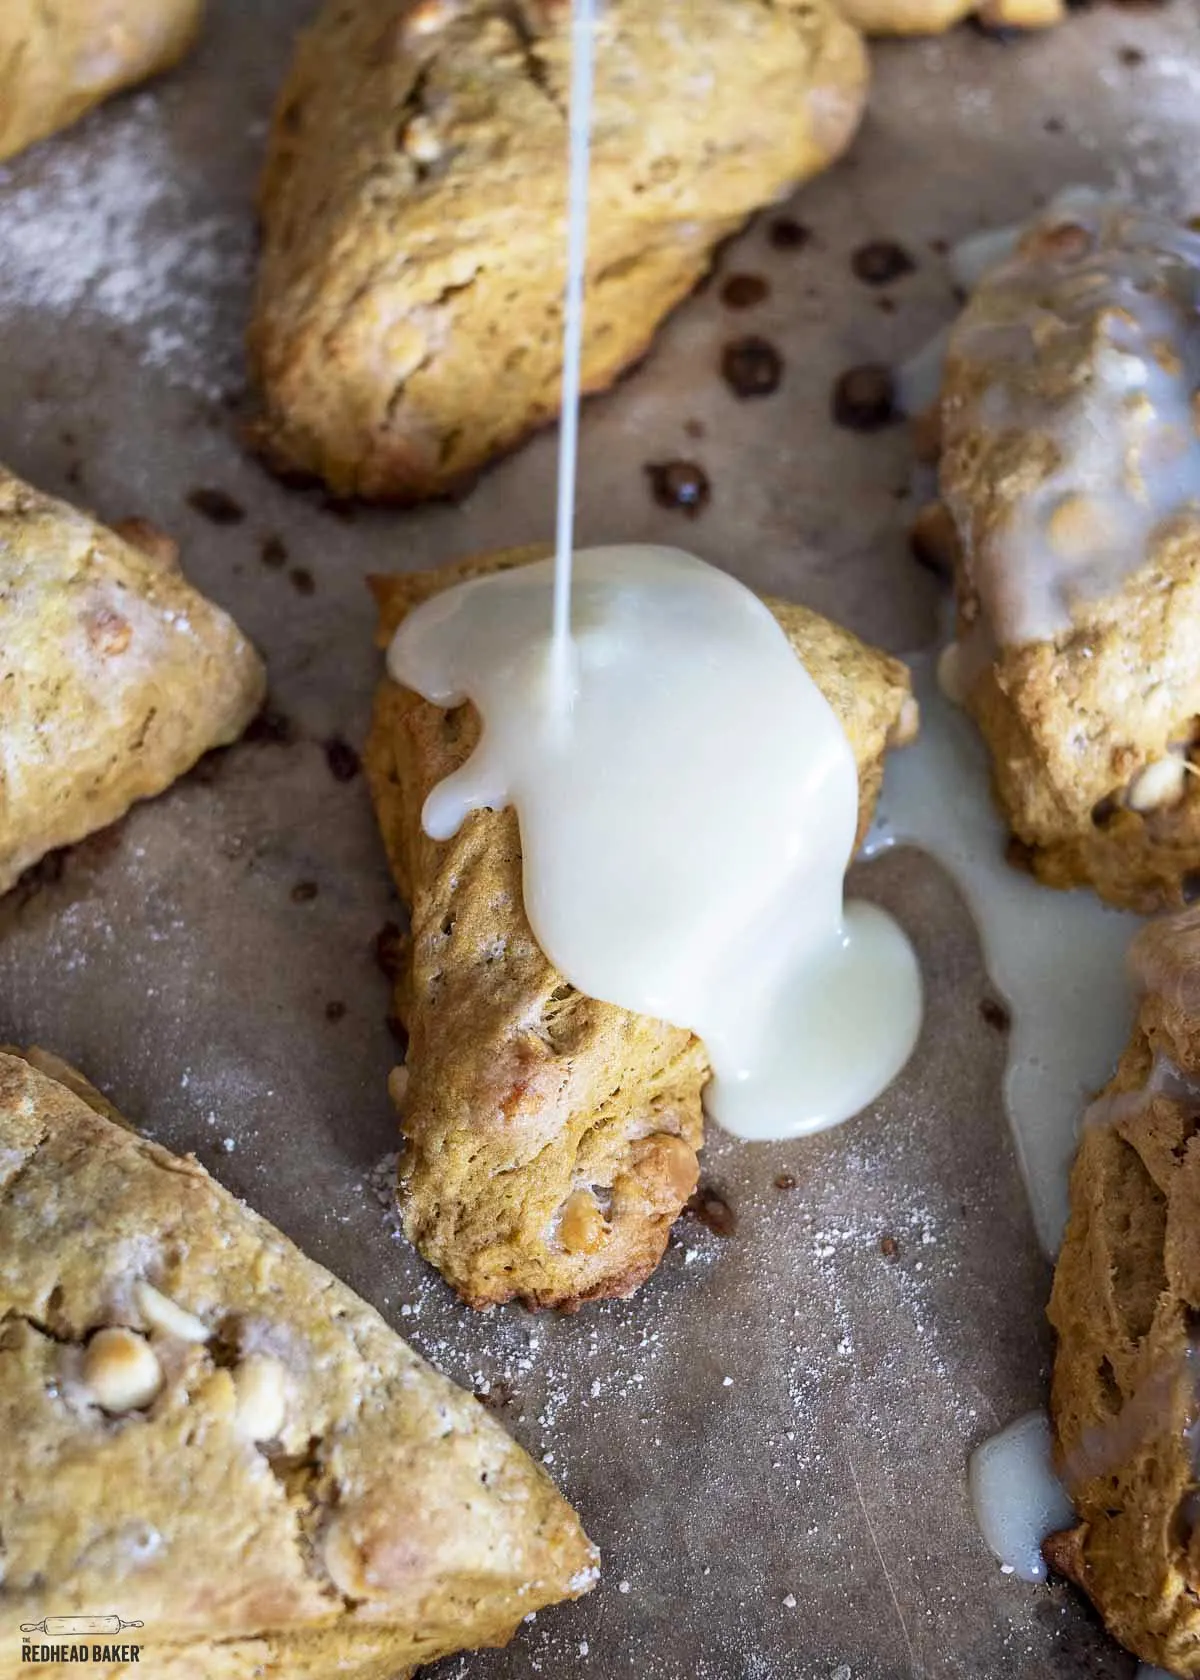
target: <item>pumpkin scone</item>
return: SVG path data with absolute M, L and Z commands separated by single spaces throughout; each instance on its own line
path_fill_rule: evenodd
M 1047 1561 L 1086 1590 L 1115 1636 L 1141 1658 L 1192 1680 L 1200 1674 L 1200 1341 L 1200 911 L 1190 910 L 1148 926 L 1134 940 L 1131 960 L 1143 993 L 1137 1024 L 1111 1084 L 1086 1114 L 1071 1182 L 1071 1214 L 1054 1281 L 1049 1317 L 1059 1337 L 1051 1391 L 1058 1466 L 1078 1513 L 1079 1524 L 1046 1542 Z
M 177 63 L 192 44 L 202 17 L 203 0 L 4 0 L 0 8 L 0 161 L 70 124 L 103 99 Z
M 954 679 L 990 748 L 996 794 L 1033 873 L 1053 887 L 1089 885 L 1112 904 L 1145 911 L 1184 903 L 1200 879 L 1200 412 L 1200 236 L 1158 214 L 1103 200 L 1076 200 L 1048 211 L 1026 230 L 1014 254 L 986 273 L 951 332 L 940 404 L 941 493 L 957 532 L 958 641 Z
M 295 1680 L 388 1680 L 455 1649 L 505 1643 L 526 1614 L 591 1587 L 597 1555 L 554 1485 L 478 1404 L 418 1358 L 362 1300 L 211 1179 L 193 1158 L 179 1158 L 111 1120 L 77 1075 L 61 1084 L 56 1060 L 32 1053 L 30 1060 L 0 1053 L 0 1519 L 6 1564 L 0 1587 L 0 1677 L 23 1675 L 22 1644 L 72 1645 L 69 1617 L 99 1617 L 83 1643 L 138 1647 L 88 1667 L 112 1680 L 250 1680 L 269 1675 Z M 54 1677 L 78 1670 L 62 1656 L 39 1670 Z
M 263 401 L 256 442 L 277 468 L 322 476 L 337 493 L 411 501 L 449 493 L 558 412 L 562 346 L 570 6 L 556 0 L 329 0 L 300 44 L 277 107 L 261 194 L 262 260 L 250 346 Z M 644 352 L 659 321 L 707 272 L 714 247 L 752 213 L 829 164 L 848 145 L 862 114 L 868 68 L 862 41 L 829 0 L 611 0 L 598 11 L 583 390 L 601 391 Z
M 10 889 L 22 871 L 46 854 L 116 821 L 136 801 L 162 792 L 209 749 L 236 740 L 256 712 L 265 692 L 265 675 L 257 653 L 229 617 L 190 586 L 178 568 L 175 545 L 141 521 L 128 521 L 119 535 L 66 504 L 46 497 L 0 467 L 0 892 Z
M 464 763 L 479 738 L 479 716 L 470 703 L 445 711 L 385 677 L 379 689 L 365 762 L 391 868 L 411 914 L 411 936 L 398 967 L 395 1008 L 409 1035 L 406 1066 L 392 1076 L 405 1139 L 398 1192 L 406 1233 L 468 1303 L 479 1308 L 517 1297 L 530 1307 L 574 1307 L 591 1298 L 631 1294 L 658 1265 L 672 1224 L 696 1186 L 702 1134 L 701 1092 L 710 1072 L 702 1044 L 689 1032 L 581 995 L 555 970 L 534 939 L 523 906 L 521 841 L 514 810 L 475 811 L 448 842 L 430 840 L 420 821 L 429 790 Z M 860 842 L 879 792 L 886 749 L 915 735 L 917 719 L 906 668 L 804 607 L 772 600 L 770 606 L 847 733 L 860 770 Z M 457 581 L 545 557 L 541 547 L 506 551 L 433 572 L 373 579 L 384 646 L 413 607 Z

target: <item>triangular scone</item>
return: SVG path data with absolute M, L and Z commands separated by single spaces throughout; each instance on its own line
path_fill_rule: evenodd
M 1070 1185 L 1070 1216 L 1055 1273 L 1048 1315 L 1057 1335 L 1051 1402 L 1059 1469 L 1080 1520 L 1046 1544 L 1049 1561 L 1088 1592 L 1112 1634 L 1143 1660 L 1181 1676 L 1200 1677 L 1200 1524 L 1198 1520 L 1197 1418 L 1200 1413 L 1200 1345 L 1197 1334 L 1200 1299 L 1200 909 L 1191 909 L 1147 926 L 1133 942 L 1131 966 L 1143 992 L 1137 1021 L 1112 1081 L 1084 1117 Z
M 463 763 L 478 739 L 478 716 L 470 704 L 445 712 L 385 678 L 378 693 L 366 764 L 389 859 L 412 918 L 411 944 L 398 980 L 396 1008 L 410 1035 L 401 1108 L 406 1142 L 399 1189 L 405 1229 L 468 1303 L 480 1307 L 518 1297 L 531 1306 L 572 1307 L 589 1298 L 631 1294 L 661 1259 L 671 1224 L 695 1188 L 702 1129 L 700 1094 L 709 1072 L 701 1043 L 687 1032 L 588 998 L 569 985 L 539 949 L 524 913 L 518 824 L 513 810 L 475 812 L 451 842 L 433 842 L 421 829 L 422 805 L 432 786 Z M 862 839 L 878 792 L 886 747 L 916 732 L 907 668 L 803 607 L 772 601 L 772 609 L 846 729 L 860 767 Z M 463 578 L 541 558 L 545 550 L 529 547 L 432 572 L 375 579 L 383 645 L 412 606 Z
M 546 1477 L 474 1400 L 426 1365 L 358 1297 L 213 1181 L 192 1158 L 181 1159 L 120 1126 L 21 1058 L 0 1054 L 0 1519 L 5 1565 L 0 1587 L 0 1677 L 22 1675 L 20 1627 L 50 1618 L 115 1615 L 145 1626 L 103 1637 L 142 1645 L 138 1666 L 114 1663 L 105 1674 L 177 1679 L 381 1680 L 459 1648 L 504 1642 L 528 1612 L 588 1589 L 597 1559 L 573 1512 Z M 52 1620 L 37 1640 L 67 1636 Z
M 176 566 L 170 543 L 143 550 L 66 504 L 46 497 L 0 467 L 0 892 L 9 889 L 23 870 L 56 847 L 71 843 L 119 818 L 137 800 L 161 792 L 209 749 L 236 740 L 261 703 L 266 682 L 259 656 L 229 617 L 191 587 Z
M 253 435 L 270 462 L 286 473 L 320 474 L 336 493 L 409 501 L 449 494 L 558 413 L 562 366 L 562 304 L 572 7 L 560 0 L 326 0 L 302 37 L 277 103 L 261 191 L 261 261 L 250 349 L 264 409 Z M 862 40 L 828 0 L 605 0 L 595 31 L 595 113 L 591 137 L 586 320 L 582 323 L 581 378 L 584 392 L 601 391 L 645 352 L 660 321 L 708 272 L 714 249 L 758 209 L 780 199 L 843 153 L 864 109 L 869 66 Z
M 1025 863 L 1042 883 L 1064 889 L 1088 884 L 1108 903 L 1146 913 L 1189 903 L 1200 881 L 1200 449 L 1195 367 L 1200 356 L 1200 235 L 1159 212 L 1112 201 L 1062 198 L 1027 227 L 1013 256 L 986 272 L 949 335 L 936 427 L 941 431 L 940 488 L 958 540 L 953 556 L 958 607 L 957 679 L 990 753 L 993 788 Z
M 0 3 L 0 159 L 8 158 L 31 143 L 68 125 L 104 98 L 176 63 L 194 40 L 201 18 L 204 0 L 15 0 Z

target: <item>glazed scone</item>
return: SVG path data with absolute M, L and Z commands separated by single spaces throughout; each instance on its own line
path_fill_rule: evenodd
M 456 1649 L 504 1643 L 527 1613 L 587 1590 L 596 1577 L 596 1556 L 573 1513 L 546 1476 L 476 1402 L 420 1360 L 362 1300 L 211 1179 L 193 1158 L 179 1158 L 121 1126 L 23 1059 L 0 1054 L 0 1520 L 6 1563 L 0 1587 L 0 1677 L 27 1674 L 21 1662 L 22 1624 L 109 1611 L 145 1626 L 105 1637 L 141 1646 L 139 1660 L 100 1667 L 109 1680 L 244 1680 L 271 1675 L 293 1680 L 386 1680 Z M 67 1663 L 38 1670 L 54 1676 L 77 1671 Z
M 517 1297 L 530 1307 L 573 1307 L 590 1298 L 631 1294 L 659 1263 L 672 1223 L 696 1186 L 702 1131 L 701 1092 L 709 1071 L 702 1045 L 690 1032 L 594 1000 L 571 988 L 539 949 L 524 912 L 518 820 L 512 809 L 472 812 L 453 840 L 435 843 L 421 829 L 421 809 L 431 788 L 465 761 L 479 737 L 478 713 L 468 704 L 446 712 L 386 678 L 379 689 L 365 763 L 392 870 L 411 913 L 411 936 L 397 985 L 395 1011 L 410 1033 L 406 1067 L 392 1076 L 406 1143 L 399 1182 L 405 1231 L 469 1304 L 480 1307 Z M 912 737 L 917 721 L 906 668 L 803 607 L 772 601 L 773 611 L 848 733 L 861 774 L 860 840 L 871 817 L 888 745 Z M 546 550 L 530 547 L 431 572 L 375 579 L 383 646 L 413 606 L 466 577 L 542 558 Z
M 177 63 L 195 39 L 201 18 L 204 0 L 4 0 L 0 8 L 0 161 L 71 123 L 103 99 Z
M 162 792 L 208 749 L 236 740 L 261 704 L 266 689 L 262 663 L 230 618 L 188 584 L 176 564 L 174 546 L 137 521 L 128 523 L 129 541 L 67 505 L 52 499 L 0 469 L 0 892 L 11 887 L 23 870 L 49 852 L 116 821 L 135 801 Z
M 959 687 L 991 750 L 996 795 L 1037 877 L 1054 886 L 1090 885 L 1110 903 L 1145 910 L 1184 903 L 1200 876 L 1200 776 L 1193 761 L 1200 725 L 1200 347 L 1200 236 L 1157 214 L 1103 201 L 1078 202 L 1049 211 L 1026 232 L 1016 253 L 986 274 L 951 333 L 941 400 L 941 491 L 958 530 Z
M 1184 1677 L 1200 1677 L 1200 1470 L 1195 1439 L 1200 1413 L 1200 1057 L 1200 911 L 1190 910 L 1148 926 L 1133 942 L 1133 966 L 1144 993 L 1136 1028 L 1112 1082 L 1086 1115 L 1071 1181 L 1071 1214 L 1055 1276 L 1049 1316 L 1058 1336 L 1051 1401 L 1059 1465 L 1080 1521 L 1047 1543 L 1047 1559 L 1089 1593 L 1113 1634 L 1141 1658 Z
M 839 10 L 856 27 L 870 35 L 918 35 L 942 33 L 970 15 L 976 15 L 985 27 L 995 29 L 1035 29 L 1052 26 L 1066 16 L 1066 0 L 837 0 Z
M 279 469 L 321 475 L 336 492 L 408 501 L 448 493 L 557 412 L 561 364 L 570 6 L 560 0 L 330 0 L 302 41 L 278 104 L 261 195 L 264 248 L 250 345 L 264 406 L 256 441 Z M 613 0 L 599 9 L 583 388 L 601 390 L 644 352 L 659 321 L 705 274 L 714 247 L 751 213 L 828 164 L 847 146 L 862 113 L 868 67 L 860 38 L 826 0 Z

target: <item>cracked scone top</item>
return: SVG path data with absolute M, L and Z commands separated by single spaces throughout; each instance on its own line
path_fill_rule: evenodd
M 1075 200 L 1050 209 L 1024 232 L 1015 251 L 984 275 L 950 336 L 941 397 L 941 493 L 956 526 L 961 688 L 990 746 L 999 797 L 1036 873 L 1052 885 L 1090 884 L 1112 902 L 1142 908 L 1181 902 L 1200 857 L 1200 795 L 1190 763 L 1200 705 L 1200 452 L 1200 237 L 1161 215 L 1102 200 Z
M 379 1680 L 463 1646 L 503 1643 L 527 1612 L 588 1589 L 597 1557 L 555 1487 L 475 1401 L 425 1365 L 364 1302 L 211 1180 L 195 1160 L 173 1156 L 90 1107 L 88 1087 L 48 1058 L 30 1053 L 54 1078 L 12 1055 L 0 1055 L 0 1522 L 6 1562 L 0 1589 L 0 1677 L 21 1672 L 19 1624 L 110 1609 L 144 1623 L 139 1667 L 159 1680 L 240 1680 L 275 1672 L 294 1680 Z
M 406 1142 L 399 1193 L 406 1232 L 468 1302 L 479 1307 L 516 1297 L 533 1306 L 576 1306 L 587 1299 L 632 1293 L 658 1265 L 674 1220 L 695 1187 L 703 1132 L 701 1091 L 710 1070 L 699 1040 L 684 1029 L 592 999 L 570 986 L 537 944 L 523 906 L 521 838 L 513 809 L 475 811 L 450 841 L 434 841 L 422 829 L 421 812 L 430 790 L 466 762 L 480 735 L 474 706 L 440 707 L 386 678 L 379 690 L 365 762 L 390 864 L 411 911 L 412 935 L 397 974 L 396 1011 L 410 1032 L 405 1081 L 396 1088 Z M 887 748 L 915 734 L 916 716 L 905 667 L 803 607 L 772 601 L 771 609 L 848 736 L 858 773 L 860 842 L 878 795 Z M 434 572 L 375 580 L 384 646 L 411 609 L 458 581 L 543 558 L 545 550 L 530 548 L 489 556 Z M 677 843 L 684 846 L 700 812 L 680 812 Z
M 322 475 L 337 492 L 409 500 L 445 494 L 559 411 L 571 7 L 562 0 L 330 0 L 302 40 L 278 103 L 262 190 L 263 252 L 250 345 L 263 399 L 257 442 L 278 467 Z M 754 211 L 831 162 L 849 143 L 861 115 L 868 69 L 862 41 L 827 0 L 613 0 L 601 8 L 597 38 L 583 390 L 601 390 L 644 352 L 659 321 L 707 271 L 713 247 Z
M 1144 1660 L 1194 1680 L 1200 1672 L 1200 1363 L 1197 1322 L 1200 1305 L 1200 911 L 1190 910 L 1147 926 L 1133 942 L 1132 966 L 1143 993 L 1138 1019 L 1112 1082 L 1085 1115 L 1071 1181 L 1071 1215 L 1055 1273 L 1049 1316 L 1058 1338 L 1051 1401 L 1059 1471 L 1076 1508 L 1078 1524 L 1046 1542 L 1047 1559 L 1087 1591 L 1113 1634 Z

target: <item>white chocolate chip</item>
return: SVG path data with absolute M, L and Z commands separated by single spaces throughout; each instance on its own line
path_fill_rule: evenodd
M 209 1339 L 209 1331 L 199 1318 L 181 1307 L 143 1279 L 135 1285 L 135 1301 L 140 1312 L 151 1328 L 180 1340 L 195 1343 L 203 1343 Z
M 1069 493 L 1060 500 L 1048 520 L 1047 533 L 1051 546 L 1062 557 L 1068 559 L 1081 559 L 1090 556 L 1102 545 L 1106 537 L 1106 524 L 1103 510 L 1093 501 L 1080 493 Z
M 403 147 L 406 155 L 419 163 L 434 163 L 442 156 L 442 144 L 429 118 L 418 114 L 411 119 L 404 130 Z
M 951 642 L 940 653 L 937 663 L 937 679 L 940 690 L 951 703 L 961 706 L 966 699 L 966 687 L 963 669 L 962 651 L 958 642 Z
M 163 1379 L 160 1363 L 154 1351 L 142 1336 L 125 1327 L 102 1328 L 91 1338 L 84 1352 L 82 1364 L 82 1379 L 96 1404 L 111 1413 L 120 1413 L 147 1406 L 161 1390 Z
M 453 9 L 441 0 L 419 0 L 406 15 L 404 27 L 407 33 L 415 37 L 431 35 L 443 27 L 450 19 Z
M 920 715 L 918 703 L 912 695 L 906 695 L 902 702 L 900 710 L 889 737 L 889 745 L 893 747 L 903 747 L 915 740 L 919 732 L 920 722 Z
M 233 1376 L 237 1401 L 236 1421 L 238 1430 L 245 1438 L 257 1442 L 272 1440 L 280 1434 L 285 1420 L 285 1389 L 283 1368 L 277 1360 L 268 1355 L 256 1354 L 247 1357 L 237 1368 Z
M 1142 813 L 1177 803 L 1182 796 L 1187 773 L 1186 761 L 1180 756 L 1171 755 L 1148 764 L 1133 780 L 1126 793 L 1126 802 L 1131 809 Z
M 388 1075 L 387 1084 L 388 1092 L 394 1107 L 399 1111 L 403 1111 L 409 1080 L 409 1071 L 405 1065 L 400 1065 L 393 1068 Z

